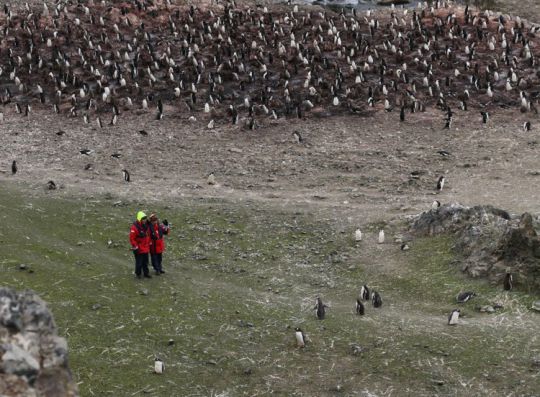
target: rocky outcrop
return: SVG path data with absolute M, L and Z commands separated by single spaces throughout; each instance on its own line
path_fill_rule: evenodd
M 71 397 L 78 396 L 77 388 L 72 378 L 67 361 L 67 344 L 65 339 L 58 336 L 54 320 L 44 301 L 31 291 L 19 292 L 6 288 L 0 288 L 0 396 L 35 397 Z
M 423 213 L 414 219 L 410 231 L 415 236 L 428 236 L 442 234 L 451 234 L 455 236 L 454 250 L 463 258 L 461 270 L 474 277 L 485 276 L 494 281 L 501 281 L 507 271 L 513 272 L 515 284 L 535 291 L 540 292 L 540 239 L 537 231 L 540 227 L 529 213 L 525 213 L 519 217 L 513 217 L 505 211 L 489 206 L 467 207 L 453 203 Z

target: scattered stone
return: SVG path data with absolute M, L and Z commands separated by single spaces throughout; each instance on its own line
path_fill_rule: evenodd
M 20 264 L 19 266 L 19 270 L 27 270 L 28 268 L 29 267 L 25 264 Z
M 489 313 L 494 313 L 495 311 L 494 307 L 490 305 L 486 305 L 484 306 L 479 306 L 478 309 L 480 312 Z
M 175 342 L 173 339 L 169 339 L 167 344 L 168 346 L 172 346 L 176 343 Z
M 355 356 L 360 355 L 361 353 L 365 351 L 365 349 L 359 345 L 355 344 L 353 344 L 350 346 L 351 350 L 351 354 Z
M 101 304 L 97 303 L 92 306 L 92 310 L 97 310 L 101 308 L 102 307 Z
M 244 375 L 251 375 L 253 372 L 254 371 L 250 368 L 246 368 L 245 370 L 244 368 L 244 372 L 243 370 Z
M 435 385 L 439 386 L 443 386 L 445 383 L 444 381 L 440 380 L 435 380 L 433 381 Z
M 540 300 L 538 301 L 533 302 L 532 307 L 533 310 L 540 312 Z
M 148 289 L 144 288 L 145 289 L 141 289 L 139 292 L 139 294 L 144 296 L 148 295 L 149 292 Z
M 217 361 L 210 359 L 212 360 L 208 360 L 206 363 L 206 364 L 215 366 L 217 365 Z

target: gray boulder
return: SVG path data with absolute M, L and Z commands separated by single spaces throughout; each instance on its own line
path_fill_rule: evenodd
M 449 234 L 455 237 L 454 251 L 462 258 L 461 270 L 473 277 L 487 277 L 493 281 L 501 282 L 507 270 L 514 274 L 514 283 L 526 289 L 540 292 L 540 241 L 537 230 L 539 226 L 530 214 L 525 213 L 519 217 L 513 217 L 506 211 L 489 206 L 466 207 L 456 203 L 452 203 L 425 212 L 416 217 L 411 224 L 410 231 L 413 236 L 430 236 L 442 234 Z
M 68 366 L 67 355 L 67 344 L 64 338 L 58 336 L 54 320 L 44 301 L 31 291 L 26 291 L 19 293 L 9 288 L 0 288 L 0 396 L 18 396 L 31 397 L 35 396 L 50 397 L 73 397 L 78 396 L 77 386 L 73 380 Z

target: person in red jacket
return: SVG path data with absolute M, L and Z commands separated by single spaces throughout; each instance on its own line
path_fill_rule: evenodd
M 170 230 L 167 220 L 163 220 L 163 224 L 160 224 L 158 219 L 155 214 L 151 214 L 150 219 L 150 232 L 151 240 L 150 253 L 152 265 L 155 271 L 156 275 L 164 274 L 165 272 L 162 268 L 162 254 L 165 249 L 164 236 L 168 234 Z
M 136 220 L 131 226 L 129 238 L 130 242 L 135 258 L 135 275 L 140 279 L 143 273 L 145 278 L 151 278 L 148 266 L 148 255 L 150 251 L 151 240 L 150 233 L 150 225 L 147 220 L 147 216 L 143 211 L 139 211 L 136 216 Z

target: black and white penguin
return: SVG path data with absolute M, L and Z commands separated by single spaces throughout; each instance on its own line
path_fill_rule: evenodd
M 508 291 L 512 290 L 513 286 L 513 277 L 511 273 L 510 272 L 506 272 L 504 280 L 504 290 Z
M 314 309 L 316 312 L 317 317 L 319 320 L 323 320 L 325 317 L 325 310 L 327 306 L 322 301 L 320 297 L 317 297 L 316 301 L 316 305 Z
M 402 106 L 400 112 L 400 121 L 403 122 L 405 121 L 405 106 Z
M 440 150 L 436 152 L 443 157 L 447 157 L 451 155 L 450 154 L 448 151 L 444 150 Z
M 50 179 L 47 183 L 47 189 L 50 190 L 56 190 L 57 188 L 57 186 L 55 182 L 51 180 Z
M 17 166 L 16 160 L 13 160 L 11 168 L 12 174 L 13 175 L 15 175 L 16 174 L 18 169 Z
M 523 124 L 523 130 L 526 131 L 526 132 L 531 130 L 531 123 L 528 121 Z
M 441 205 L 441 203 L 437 200 L 435 200 L 432 204 L 431 208 L 433 209 L 431 210 L 437 210 Z
M 83 155 L 89 155 L 93 153 L 94 151 L 90 149 L 83 149 L 79 150 L 79 153 Z
M 302 348 L 304 348 L 306 344 L 306 339 L 304 334 L 302 330 L 298 327 L 296 327 L 295 330 L 295 336 L 297 347 Z
M 360 290 L 360 298 L 365 301 L 368 301 L 370 298 L 370 291 L 367 285 L 363 285 Z
M 445 119 L 445 124 L 444 129 L 450 129 L 451 127 L 451 126 L 453 119 L 452 117 L 449 117 Z
M 163 374 L 164 370 L 164 364 L 162 360 L 156 357 L 154 363 L 154 372 L 157 374 Z
M 380 308 L 382 305 L 382 299 L 380 295 L 377 291 L 373 291 L 372 294 L 372 303 L 373 307 L 378 308 Z
M 406 243 L 405 242 L 401 244 L 400 249 L 403 251 L 408 251 L 410 248 L 410 246 Z
M 472 298 L 476 296 L 476 293 L 471 291 L 467 291 L 465 292 L 459 293 L 456 298 L 456 301 L 459 303 L 464 303 L 468 301 Z
M 440 176 L 437 183 L 437 189 L 439 192 L 442 191 L 443 188 L 445 183 L 445 178 L 444 176 Z
M 458 309 L 453 309 L 448 318 L 448 325 L 457 325 L 460 314 L 460 310 Z
M 124 181 L 126 182 L 130 182 L 130 176 L 129 172 L 125 169 L 122 170 Z
M 485 111 L 484 111 L 480 112 L 480 113 L 482 117 L 482 123 L 486 125 L 489 120 L 489 113 Z
M 361 298 L 357 298 L 356 303 L 356 314 L 359 315 L 364 315 L 365 313 L 365 309 L 363 304 L 360 299 Z
M 97 117 L 97 123 L 99 127 L 99 128 L 103 128 L 103 124 L 101 118 L 99 117 Z
M 300 132 L 295 130 L 293 133 L 293 137 L 296 143 L 303 143 L 303 139 L 300 133 Z

